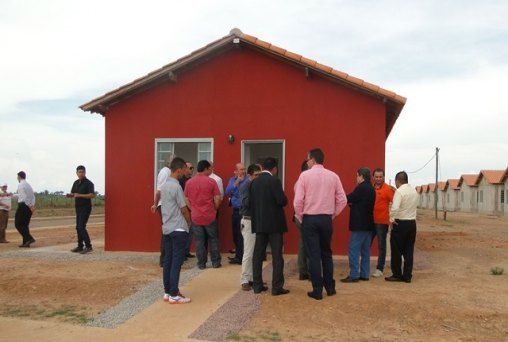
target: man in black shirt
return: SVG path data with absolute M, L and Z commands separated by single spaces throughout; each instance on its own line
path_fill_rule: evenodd
M 86 170 L 83 165 L 79 165 L 76 170 L 78 178 L 73 184 L 70 194 L 66 196 L 75 198 L 76 222 L 76 226 L 78 242 L 78 246 L 70 251 L 72 252 L 84 254 L 93 251 L 89 235 L 86 228 L 87 223 L 92 209 L 91 200 L 92 198 L 96 197 L 94 189 L 94 185 L 90 180 L 86 178 Z

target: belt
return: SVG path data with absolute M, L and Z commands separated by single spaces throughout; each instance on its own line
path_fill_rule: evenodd
M 249 216 L 243 216 L 243 219 L 247 220 L 251 220 L 251 217 Z

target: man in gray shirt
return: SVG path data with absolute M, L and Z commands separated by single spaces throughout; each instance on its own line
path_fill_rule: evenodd
M 185 257 L 185 250 L 191 223 L 190 215 L 188 210 L 183 192 L 178 180 L 184 175 L 186 168 L 186 164 L 183 159 L 176 157 L 171 162 L 170 166 L 171 174 L 167 181 L 160 188 L 160 192 L 162 223 L 162 230 L 164 242 L 163 278 L 163 282 L 165 293 L 163 299 L 171 304 L 183 304 L 191 302 L 191 299 L 182 295 L 179 290 L 178 286 L 181 268 Z

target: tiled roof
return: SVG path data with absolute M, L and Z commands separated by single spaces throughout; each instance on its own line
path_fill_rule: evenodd
M 427 193 L 428 191 L 428 185 L 422 185 L 422 193 Z
M 320 74 L 351 88 L 379 98 L 384 101 L 387 113 L 386 134 L 387 137 L 406 102 L 406 98 L 386 89 L 327 66 L 259 39 L 253 36 L 244 33 L 238 29 L 232 29 L 230 34 L 203 47 L 179 59 L 129 83 L 107 93 L 80 106 L 82 110 L 105 115 L 110 106 L 126 98 L 163 82 L 176 81 L 178 72 L 215 52 L 234 48 L 240 46 L 250 47 L 269 54 L 304 68 L 306 73 L 313 73 Z
M 422 187 L 420 186 L 416 186 L 415 189 L 417 192 L 417 193 L 421 193 L 422 189 Z
M 433 192 L 435 192 L 436 188 L 436 184 L 434 183 L 429 183 L 428 186 L 428 191 Z
M 469 186 L 477 186 L 477 184 L 476 183 L 479 176 L 479 174 L 468 174 L 464 175 L 461 175 L 458 186 L 461 187 L 463 183 L 464 183 Z
M 440 181 L 442 182 L 438 182 L 438 188 L 440 191 L 444 191 L 446 190 L 446 186 L 447 184 L 448 183 L 444 182 Z
M 447 183 L 447 187 L 448 187 L 454 190 L 458 190 L 461 188 L 457 185 L 459 184 L 459 179 L 448 179 L 446 183 Z
M 477 186 L 480 182 L 482 178 L 485 178 L 489 184 L 500 184 L 504 183 L 505 172 L 507 172 L 504 170 L 481 170 L 479 176 L 476 181 Z

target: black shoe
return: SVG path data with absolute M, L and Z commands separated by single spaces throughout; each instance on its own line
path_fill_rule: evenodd
M 411 279 L 405 279 L 407 278 L 403 279 L 403 281 L 407 283 L 411 283 Z
M 234 258 L 231 258 L 229 262 L 231 264 L 236 264 L 241 265 L 242 263 L 242 261 L 238 259 Z
M 389 277 L 385 277 L 385 281 L 396 282 L 401 282 L 403 281 L 402 278 L 394 276 L 395 275 L 393 275 Z
M 266 286 L 262 286 L 261 289 L 254 289 L 254 293 L 258 294 L 262 292 L 264 292 L 268 290 L 268 287 Z
M 336 295 L 337 291 L 336 293 L 336 289 L 331 289 L 333 290 L 328 290 L 326 291 L 328 296 L 332 296 Z
M 221 266 L 221 264 L 219 263 L 212 266 L 214 268 L 220 268 Z
M 282 288 L 281 289 L 274 291 L 272 291 L 272 296 L 276 296 L 288 294 L 290 291 L 290 290 Z
M 198 267 L 201 271 L 202 270 L 206 269 L 206 265 L 198 265 Z
M 86 247 L 80 252 L 78 253 L 82 254 L 86 254 L 89 253 L 93 251 L 93 248 L 91 247 Z
M 83 251 L 83 247 L 78 247 L 80 246 L 76 247 L 70 250 L 71 252 L 76 253 Z
M 340 281 L 344 283 L 355 283 L 359 281 L 359 278 L 353 279 L 348 276 L 348 277 L 341 279 Z
M 311 298 L 313 298 L 317 300 L 322 300 L 323 298 L 322 294 L 319 294 L 312 291 L 308 292 L 307 291 L 307 295 Z
M 28 243 L 24 243 L 20 245 L 18 245 L 18 247 L 23 248 L 29 248 L 30 246 L 30 244 Z
M 32 239 L 29 240 L 26 244 L 30 245 L 31 244 L 36 242 L 36 240 L 32 238 Z
M 193 258 L 196 256 L 190 253 L 187 253 L 185 257 L 188 258 Z
M 369 281 L 369 278 L 365 278 L 361 277 L 358 279 L 361 281 Z
M 307 274 L 300 274 L 299 276 L 299 280 L 309 280 L 309 275 Z

